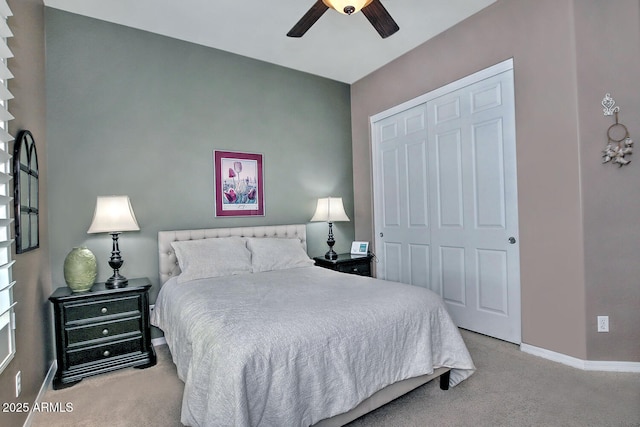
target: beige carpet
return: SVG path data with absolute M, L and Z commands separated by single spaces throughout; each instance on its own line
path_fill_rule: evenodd
M 140 427 L 181 426 L 180 419 L 181 398 L 184 385 L 178 377 L 167 346 L 163 345 L 156 348 L 158 362 L 155 366 L 145 369 L 127 368 L 107 374 L 86 378 L 74 386 L 59 390 L 49 389 L 43 397 L 42 402 L 61 403 L 72 403 L 73 411 L 61 413 L 37 413 L 33 419 L 32 426 L 55 427 L 69 427 L 73 426 L 84 427 Z
M 478 369 L 476 373 L 466 381 L 448 391 L 440 391 L 437 381 L 427 384 L 352 423 L 348 427 L 431 427 L 465 426 L 606 427 L 640 427 L 640 374 L 591 372 L 582 371 L 520 352 L 517 346 L 463 330 L 463 336 Z M 166 345 L 156 348 L 159 364 L 146 370 L 127 369 L 96 377 L 88 378 L 68 389 L 46 392 L 43 401 L 54 403 L 73 403 L 73 411 L 65 413 L 36 414 L 32 425 L 36 427 L 76 426 L 99 427 L 181 426 L 179 417 L 183 385 L 176 375 L 176 371 Z

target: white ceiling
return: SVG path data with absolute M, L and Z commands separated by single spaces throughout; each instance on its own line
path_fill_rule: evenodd
M 400 31 L 383 40 L 361 13 L 347 16 L 329 9 L 302 38 L 290 38 L 285 35 L 316 0 L 66 0 L 44 0 L 45 5 L 51 7 L 211 47 L 351 84 L 356 81 L 496 1 L 492 0 L 380 0 L 400 27 Z

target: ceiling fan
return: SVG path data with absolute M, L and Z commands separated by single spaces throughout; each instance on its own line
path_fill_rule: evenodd
M 343 14 L 350 15 L 355 13 L 361 10 L 362 12 L 383 39 L 388 37 L 398 31 L 399 27 L 379 0 L 317 0 L 316 2 L 294 26 L 286 35 L 290 37 L 302 37 L 309 29 L 324 13 L 329 7 Z

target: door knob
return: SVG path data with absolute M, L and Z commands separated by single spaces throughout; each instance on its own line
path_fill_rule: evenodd
M 509 237 L 508 241 L 509 241 L 510 244 L 515 244 L 516 242 L 516 241 L 515 237 Z
M 380 237 L 383 237 L 383 233 L 381 232 L 379 233 Z

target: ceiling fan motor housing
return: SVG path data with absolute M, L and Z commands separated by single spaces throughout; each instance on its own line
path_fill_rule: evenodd
M 343 14 L 350 15 L 359 11 L 363 8 L 367 6 L 373 0 L 322 0 L 323 3 L 329 7 Z

